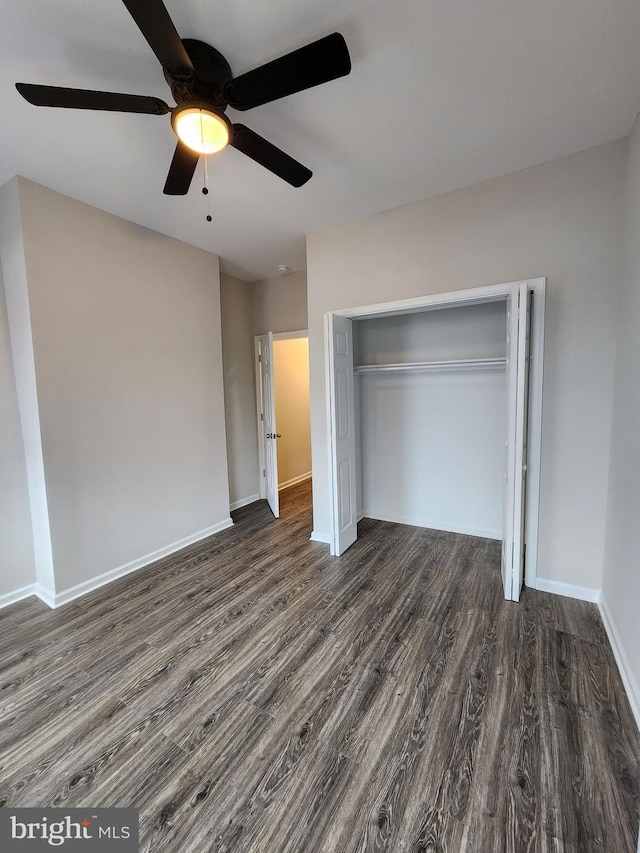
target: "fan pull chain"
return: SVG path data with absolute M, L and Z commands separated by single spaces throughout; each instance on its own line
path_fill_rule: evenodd
M 207 196 L 207 209 L 206 222 L 212 222 L 210 199 L 208 197 L 209 192 L 208 183 L 208 170 L 207 153 L 203 154 L 204 168 L 204 185 L 202 189 L 203 195 Z M 202 117 L 202 111 L 200 111 L 200 124 L 201 136 L 202 150 L 204 150 L 204 137 Z
M 203 155 L 204 165 L 204 185 L 202 189 L 203 195 L 207 196 L 207 213 L 206 220 L 211 223 L 212 219 L 211 212 L 211 207 L 209 195 L 208 178 L 208 155 Z

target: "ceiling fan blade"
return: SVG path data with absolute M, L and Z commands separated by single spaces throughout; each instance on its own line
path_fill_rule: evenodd
M 164 194 L 171 195 L 184 195 L 188 192 L 200 155 L 179 141 L 178 141 L 169 170 L 163 191 Z
M 247 110 L 346 75 L 351 71 L 350 57 L 346 43 L 341 33 L 333 33 L 242 75 L 231 81 L 225 91 L 228 104 L 237 110 Z
M 162 115 L 167 113 L 171 110 L 166 103 L 160 99 L 153 97 L 70 88 L 21 83 L 16 83 L 16 89 L 31 104 L 40 106 L 95 110 L 113 111 Z
M 307 168 L 259 135 L 242 124 L 234 124 L 231 145 L 293 186 L 300 187 L 311 178 L 312 172 Z
M 193 66 L 166 8 L 161 0 L 123 0 L 124 4 L 163 67 L 174 76 L 193 73 Z

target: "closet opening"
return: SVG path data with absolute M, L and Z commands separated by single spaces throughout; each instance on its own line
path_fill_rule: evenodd
M 535 585 L 537 550 L 543 327 L 545 279 L 538 279 L 327 313 L 326 317 L 331 516 L 333 525 L 331 553 L 340 554 L 357 539 L 357 520 L 367 517 L 502 540 L 502 568 L 505 597 L 518 601 L 523 582 Z

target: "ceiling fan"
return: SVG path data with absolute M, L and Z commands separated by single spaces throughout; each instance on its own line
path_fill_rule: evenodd
M 235 78 L 226 59 L 214 48 L 200 40 L 180 38 L 162 0 L 122 0 L 161 64 L 176 105 L 173 109 L 159 98 L 117 93 L 21 83 L 16 84 L 17 91 L 32 105 L 162 115 L 169 113 L 172 127 L 178 139 L 163 192 L 169 195 L 187 194 L 200 155 L 214 153 L 231 145 L 293 186 L 300 187 L 313 175 L 310 170 L 243 124 L 231 122 L 225 114 L 228 105 L 237 110 L 247 110 L 346 75 L 351 69 L 350 56 L 343 36 L 338 33 L 331 34 Z

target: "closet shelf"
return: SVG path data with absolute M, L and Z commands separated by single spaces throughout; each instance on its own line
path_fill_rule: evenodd
M 507 362 L 507 358 L 490 358 L 486 359 L 463 359 L 391 364 L 375 364 L 354 366 L 354 373 L 361 374 L 368 373 L 438 371 L 468 371 L 494 369 L 505 369 Z

